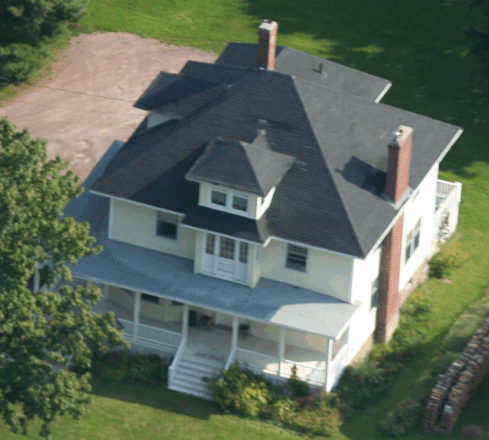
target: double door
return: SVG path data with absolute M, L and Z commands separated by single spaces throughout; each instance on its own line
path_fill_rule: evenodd
M 243 283 L 247 283 L 248 274 L 249 247 L 248 243 L 213 234 L 206 233 L 205 240 L 203 268 L 203 272 L 209 275 L 224 279 Z

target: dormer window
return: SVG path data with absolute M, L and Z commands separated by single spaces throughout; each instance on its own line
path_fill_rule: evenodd
M 247 195 L 230 190 L 226 189 L 212 189 L 210 196 L 210 206 L 215 205 L 226 210 L 230 212 L 237 211 L 248 213 L 249 211 L 249 199 Z
M 246 212 L 248 209 L 248 199 L 246 198 L 234 195 L 233 198 L 233 209 L 235 209 Z
M 214 190 L 212 192 L 211 199 L 211 203 L 221 206 L 226 206 L 227 198 L 227 194 L 223 192 Z

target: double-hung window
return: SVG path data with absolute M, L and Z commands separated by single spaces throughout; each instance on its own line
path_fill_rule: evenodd
M 373 281 L 371 289 L 371 310 L 379 305 L 380 285 L 380 275 Z
M 248 212 L 249 210 L 249 201 L 248 197 L 244 194 L 238 193 L 230 190 L 218 189 L 212 189 L 210 197 L 210 204 L 223 208 L 227 211 L 231 212 L 235 211 Z
M 420 226 L 421 218 L 409 233 L 406 239 L 405 254 L 405 262 L 407 262 L 419 246 L 420 240 Z
M 287 251 L 286 268 L 292 269 L 304 272 L 306 271 L 307 259 L 307 248 L 302 247 L 290 244 L 288 244 Z
M 177 239 L 177 235 L 178 217 L 173 214 L 161 212 L 158 212 L 157 218 L 156 235 L 160 237 L 167 238 L 175 240 Z

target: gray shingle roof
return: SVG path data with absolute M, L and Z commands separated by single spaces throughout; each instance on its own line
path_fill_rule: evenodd
M 294 49 L 284 46 L 277 46 L 276 55 L 276 61 L 274 71 L 294 76 L 334 90 L 371 101 L 375 100 L 392 82 L 331 61 Z M 257 45 L 249 43 L 229 43 L 214 64 L 222 66 L 234 66 L 244 68 L 254 68 L 258 66 L 257 59 Z M 321 63 L 323 66 L 321 72 Z
M 197 206 L 185 216 L 181 224 L 193 227 L 230 236 L 235 238 L 263 244 L 270 235 L 266 227 L 266 221 L 264 217 L 259 220 L 248 218 L 201 206 Z
M 272 151 L 267 148 L 260 147 L 244 142 L 216 139 L 211 141 L 202 154 L 197 160 L 185 177 L 190 180 L 203 181 L 225 185 L 233 189 L 240 190 L 255 194 L 261 197 L 265 197 L 271 189 L 279 183 L 285 174 L 290 168 L 295 158 Z
M 184 120 L 158 125 L 130 139 L 92 188 L 96 191 L 187 214 L 197 208 L 198 184 L 184 178 L 212 140 L 219 138 L 239 142 L 253 143 L 258 129 L 266 129 L 266 142 L 258 137 L 254 147 L 297 158 L 278 185 L 272 203 L 262 218 L 263 229 L 270 235 L 359 257 L 365 257 L 394 217 L 397 211 L 378 194 L 384 185 L 389 136 L 401 123 L 414 128 L 410 173 L 410 187 L 416 188 L 458 131 L 458 127 L 358 97 L 322 86 L 315 82 L 275 71 L 257 70 L 237 68 L 240 77 L 221 95 Z M 230 227 L 218 224 L 211 230 L 219 232 Z M 232 76 L 230 66 L 225 72 L 220 65 L 216 71 Z M 188 218 L 196 225 L 195 213 Z M 240 232 L 238 226 L 233 233 L 237 238 Z M 206 75 L 213 66 L 209 64 Z

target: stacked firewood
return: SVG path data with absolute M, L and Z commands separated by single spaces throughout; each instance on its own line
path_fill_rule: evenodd
M 476 388 L 483 378 L 489 371 L 489 319 L 488 317 L 476 332 L 464 350 L 460 358 L 453 362 L 444 374 L 440 375 L 438 382 L 433 389 L 427 405 L 425 416 L 425 427 L 427 431 L 438 433 L 449 433 L 453 428 L 464 406 L 470 398 L 470 392 Z

